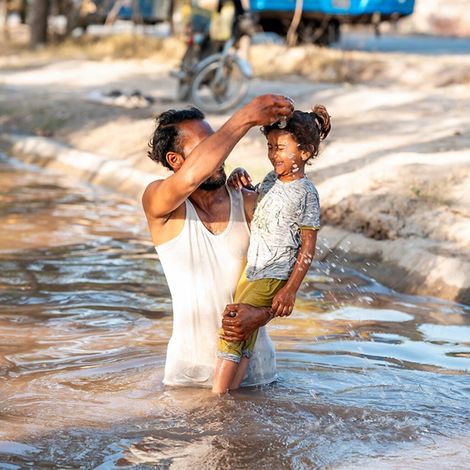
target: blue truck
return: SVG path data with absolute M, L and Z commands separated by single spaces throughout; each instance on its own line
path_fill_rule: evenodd
M 340 37 L 340 31 L 342 23 L 359 24 L 372 24 L 377 27 L 383 21 L 397 21 L 399 18 L 413 14 L 415 0 L 303 0 L 302 15 L 297 31 L 300 42 L 307 43 L 328 44 L 338 41 Z M 250 9 L 258 15 L 260 23 L 264 31 L 270 31 L 285 36 L 292 21 L 296 5 L 298 0 L 250 0 Z
M 84 2 L 88 7 L 83 9 L 86 13 L 80 15 L 75 26 L 85 28 L 92 24 L 103 24 L 111 13 L 115 19 L 126 20 L 133 20 L 147 24 L 154 24 L 162 22 L 170 21 L 173 13 L 174 0 L 79 0 L 78 7 Z
M 326 45 L 339 41 L 341 25 L 345 23 L 356 24 L 372 24 L 377 26 L 383 21 L 395 21 L 402 17 L 412 14 L 414 8 L 415 0 L 302 0 L 302 16 L 297 30 L 299 41 L 303 43 L 313 43 Z M 137 19 L 145 23 L 154 24 L 163 21 L 172 21 L 173 12 L 179 9 L 186 0 L 86 0 L 95 5 L 95 12 L 81 19 L 81 26 L 96 23 L 103 23 L 113 7 L 117 8 L 116 17 L 122 19 Z M 249 0 L 249 9 L 259 18 L 259 22 L 264 31 L 274 32 L 282 36 L 286 35 L 292 20 L 298 0 Z M 197 4 L 198 0 L 194 0 L 190 3 Z

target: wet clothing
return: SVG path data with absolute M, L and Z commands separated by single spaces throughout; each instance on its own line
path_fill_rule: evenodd
M 223 312 L 227 304 L 233 302 L 236 287 L 246 262 L 246 253 L 249 241 L 249 230 L 245 217 L 242 192 L 227 187 L 231 203 L 230 218 L 227 227 L 223 233 L 214 235 L 204 226 L 191 202 L 185 201 L 186 216 L 182 231 L 173 239 L 156 247 L 170 289 L 173 305 L 173 331 L 168 346 L 164 378 L 165 385 L 212 386 L 219 330 Z M 252 385 L 272 382 L 275 378 L 275 354 L 273 345 L 265 329 L 261 327 L 247 376 L 241 385 Z
M 250 243 L 247 258 L 247 277 L 250 281 L 259 279 L 268 278 L 287 280 L 294 266 L 301 243 L 301 237 L 300 230 L 306 228 L 319 230 L 320 226 L 320 210 L 318 193 L 314 185 L 306 176 L 300 179 L 285 183 L 278 179 L 276 174 L 273 170 L 265 178 L 259 186 L 258 191 L 259 195 L 251 227 Z

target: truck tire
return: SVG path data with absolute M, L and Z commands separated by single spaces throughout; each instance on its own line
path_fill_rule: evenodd
M 299 26 L 299 41 L 304 44 L 314 44 L 322 46 L 327 46 L 339 41 L 340 39 L 340 22 L 336 19 L 331 19 L 321 22 L 317 20 L 310 20 L 302 22 Z

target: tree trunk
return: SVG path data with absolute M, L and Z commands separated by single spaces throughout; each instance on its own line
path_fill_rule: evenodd
M 30 28 L 30 46 L 34 48 L 38 46 L 43 45 L 47 43 L 48 18 L 50 6 L 50 0 L 33 0 L 31 7 L 32 9 L 31 13 Z
M 65 37 L 69 37 L 72 32 L 80 23 L 80 17 L 82 2 L 75 2 L 72 0 L 65 0 L 63 5 L 64 5 L 65 14 L 66 20 Z

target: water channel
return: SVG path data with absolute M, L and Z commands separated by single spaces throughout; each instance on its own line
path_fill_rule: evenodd
M 272 385 L 242 390 L 222 399 L 203 389 L 168 389 L 161 384 L 167 342 L 171 332 L 171 303 L 162 270 L 150 241 L 140 207 L 126 197 L 82 184 L 1 156 L 0 171 L 0 469 L 44 468 L 233 469 L 394 468 L 468 468 L 470 453 L 470 308 L 437 299 L 402 295 L 385 288 L 368 277 L 334 263 L 315 263 L 302 287 L 293 317 L 273 321 L 269 329 L 277 350 L 278 380 Z

